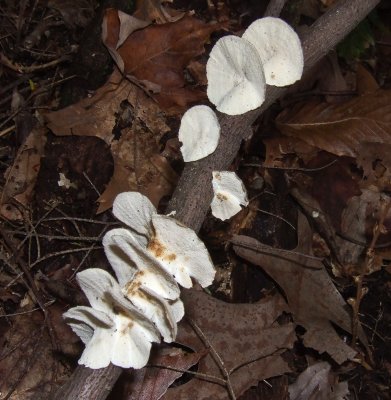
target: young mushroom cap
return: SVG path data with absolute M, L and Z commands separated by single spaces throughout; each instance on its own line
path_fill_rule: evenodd
M 242 181 L 240 179 L 234 172 L 222 171 L 213 171 L 213 175 L 212 184 L 214 193 L 214 197 L 211 204 L 212 215 L 222 220 L 225 220 L 230 218 L 241 210 L 241 205 L 247 206 L 248 204 L 247 194 Z
M 265 91 L 266 85 L 261 60 L 256 50 L 252 44 L 245 40 L 239 37 L 230 35 L 220 38 L 212 49 L 206 66 L 208 83 L 207 92 L 207 96 L 220 112 L 231 115 L 237 115 L 242 114 L 259 107 L 265 101 Z
M 299 38 L 295 31 L 285 22 L 279 18 L 271 17 L 267 17 L 256 20 L 252 23 L 243 34 L 242 38 L 253 44 L 258 53 L 262 63 L 267 84 L 280 87 L 292 84 L 301 78 L 304 65 L 303 53 L 301 43 Z
M 220 127 L 218 119 L 215 113 L 210 107 L 203 105 L 197 105 L 186 111 L 181 120 L 178 136 L 182 144 L 181 151 L 185 162 L 195 161 L 201 159 L 214 152 L 218 144 L 220 136 Z

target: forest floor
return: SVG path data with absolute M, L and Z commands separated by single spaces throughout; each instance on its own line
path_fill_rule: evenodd
M 222 222 L 208 213 L 199 235 L 207 247 L 216 268 L 216 279 L 207 292 L 186 293 L 184 302 L 205 340 L 199 342 L 181 325 L 176 346 L 156 346 L 149 365 L 141 371 L 123 373 L 109 399 L 140 399 L 152 392 L 148 399 L 224 399 L 232 397 L 243 400 L 258 399 L 390 399 L 391 377 L 391 6 L 384 0 L 335 51 L 326 56 L 255 122 L 251 137 L 243 145 L 230 169 L 238 174 L 247 190 L 250 204 L 232 218 Z M 194 104 L 206 104 L 206 61 L 215 41 L 228 34 L 238 35 L 265 12 L 267 2 L 239 1 L 141 1 L 54 0 L 46 2 L 29 0 L 0 2 L 0 357 L 0 399 L 46 399 L 71 376 L 84 346 L 61 317 L 68 308 L 87 303 L 76 281 L 77 273 L 91 267 L 112 271 L 103 251 L 102 238 L 109 229 L 120 226 L 110 211 L 116 195 L 127 190 L 143 192 L 163 213 L 183 169 L 178 130 L 183 113 Z M 300 33 L 336 2 L 329 0 L 288 1 L 280 16 Z M 144 27 L 131 33 L 113 61 L 100 35 L 103 14 L 108 27 L 107 46 L 118 27 L 117 8 L 146 22 Z M 121 59 L 131 80 L 124 79 L 115 64 Z M 164 374 L 157 364 L 181 370 Z M 212 359 L 211 352 L 218 354 L 221 364 Z

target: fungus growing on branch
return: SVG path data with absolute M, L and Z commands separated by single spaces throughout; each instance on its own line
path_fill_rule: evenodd
M 303 52 L 300 40 L 298 36 L 291 26 L 279 18 L 267 17 L 254 21 L 245 31 L 242 38 L 248 41 L 256 48 L 262 63 L 267 84 L 280 87 L 290 85 L 300 79 L 302 75 L 304 64 Z
M 220 136 L 220 127 L 217 116 L 210 107 L 203 105 L 199 105 L 193 107 L 186 111 L 182 118 L 178 135 L 179 139 L 182 143 L 181 151 L 185 162 L 195 161 L 203 158 L 214 152 L 218 144 Z
M 230 35 L 220 38 L 212 49 L 206 66 L 208 83 L 207 92 L 208 98 L 216 107 L 218 111 L 231 115 L 238 115 L 260 107 L 265 98 L 265 91 L 266 85 L 261 60 L 254 46 L 247 41 L 239 37 Z
M 214 195 L 211 205 L 212 215 L 222 220 L 229 219 L 240 211 L 241 211 L 241 205 L 247 206 L 248 204 L 247 194 L 242 181 L 239 178 L 234 172 L 222 171 L 213 171 L 213 176 L 212 183 Z

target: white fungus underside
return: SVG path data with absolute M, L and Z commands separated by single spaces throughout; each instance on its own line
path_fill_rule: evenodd
M 217 116 L 210 107 L 203 105 L 199 105 L 191 108 L 183 115 L 178 135 L 179 139 L 182 143 L 181 151 L 184 161 L 187 162 L 195 161 L 203 158 L 214 152 L 218 144 L 220 136 L 220 127 Z
M 123 368 L 142 368 L 148 362 L 152 341 L 159 342 L 158 338 L 145 328 L 136 324 L 127 317 L 119 315 L 115 319 L 114 328 L 108 329 L 97 328 L 94 332 L 93 336 L 87 344 L 83 353 L 78 363 L 92 369 L 106 368 L 110 362 L 113 364 Z
M 219 39 L 211 52 L 206 66 L 208 83 L 207 92 L 208 98 L 216 107 L 219 111 L 229 115 L 238 115 L 257 108 L 264 102 L 265 96 L 265 79 L 261 62 L 256 50 L 250 43 L 238 37 L 230 35 Z
M 230 218 L 236 214 L 241 210 L 241 205 L 247 206 L 248 204 L 247 194 L 242 181 L 239 178 L 234 172 L 222 171 L 213 171 L 213 175 L 212 184 L 214 195 L 211 206 L 212 215 L 222 220 L 225 220 Z
M 156 209 L 147 197 L 138 192 L 123 192 L 116 196 L 113 205 L 113 212 L 114 216 L 133 230 L 141 235 L 148 236 L 151 232 L 151 218 L 152 214 L 156 213 Z
M 193 284 L 191 278 L 193 278 L 203 287 L 209 286 L 213 281 L 215 274 L 215 270 L 207 250 L 204 244 L 198 237 L 195 232 L 169 217 L 155 214 L 152 218 L 155 234 L 154 238 L 162 247 L 163 252 L 155 255 L 165 270 L 174 277 L 177 282 L 182 286 L 189 289 Z
M 267 17 L 253 22 L 244 33 L 242 38 L 253 44 L 257 51 L 262 62 L 267 84 L 281 87 L 292 84 L 301 78 L 304 64 L 302 48 L 300 40 L 297 34 L 289 25 L 279 18 Z
M 139 270 L 144 275 L 140 279 L 143 286 L 164 298 L 174 300 L 178 298 L 180 294 L 179 287 L 172 277 L 162 268 L 157 260 L 153 259 L 150 253 L 137 241 L 137 237 L 127 230 L 122 228 L 110 230 L 103 238 L 103 242 L 105 253 L 117 276 L 122 286 L 132 279 Z M 130 271 L 130 275 L 126 276 Z

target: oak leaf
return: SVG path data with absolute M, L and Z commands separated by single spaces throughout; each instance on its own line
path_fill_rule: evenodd
M 133 15 L 134 16 L 143 20 L 154 22 L 160 24 L 168 22 L 173 22 L 183 17 L 184 13 L 170 8 L 162 4 L 164 0 L 137 0 L 136 5 L 136 10 Z
M 46 143 L 46 129 L 42 127 L 35 127 L 29 134 L 24 142 L 20 147 L 14 161 L 13 165 L 9 167 L 5 173 L 6 182 L 1 193 L 0 204 L 1 207 L 0 212 L 2 216 L 10 220 L 21 220 L 23 216 L 14 202 L 26 207 L 30 200 L 34 189 L 41 163 L 41 158 L 44 152 L 44 148 Z
M 160 155 L 159 139 L 170 130 L 160 109 L 155 102 L 140 89 L 122 77 L 116 69 L 106 84 L 102 87 L 90 98 L 83 99 L 78 103 L 58 111 L 47 114 L 48 127 L 57 135 L 96 136 L 105 141 L 111 148 L 114 161 L 114 174 L 104 193 L 98 199 L 100 205 L 97 212 L 102 212 L 110 208 L 114 199 L 118 193 L 125 191 L 138 191 L 149 197 L 156 206 L 162 197 L 170 194 L 176 181 L 177 176 L 165 158 Z
M 354 157 L 358 156 L 361 143 L 365 142 L 391 144 L 391 90 L 379 90 L 352 99 L 344 103 L 331 105 L 325 102 L 315 101 L 298 105 L 289 110 L 284 111 L 277 117 L 277 124 L 280 131 L 286 135 L 296 137 L 311 145 L 340 156 L 344 155 Z
M 209 353 L 199 361 L 198 372 L 205 375 L 199 377 L 195 376 L 192 380 L 180 386 L 168 389 L 164 400 L 185 400 L 189 399 L 200 400 L 226 400 L 229 396 L 226 389 L 222 384 L 226 378 L 225 374 L 220 370 L 222 365 L 229 378 L 234 394 L 238 397 L 253 385 L 257 384 L 261 380 L 281 375 L 290 370 L 286 362 L 282 359 L 281 354 L 287 349 L 292 348 L 296 338 L 294 324 L 279 325 L 276 321 L 283 311 L 289 311 L 283 297 L 277 294 L 253 304 L 230 304 L 214 298 L 202 292 L 191 290 L 186 290 L 181 294 L 186 310 L 186 318 L 179 325 L 177 342 L 198 352 L 210 347 Z M 216 352 L 222 363 L 219 368 L 211 352 Z M 206 376 L 218 378 L 219 384 L 205 378 Z
M 151 93 L 165 111 L 172 112 L 185 109 L 189 103 L 197 102 L 205 98 L 205 92 L 186 85 L 184 71 L 190 61 L 204 52 L 204 45 L 211 33 L 219 28 L 219 24 L 206 24 L 192 16 L 186 16 L 175 22 L 149 26 L 135 31 L 125 40 L 118 35 L 121 30 L 121 18 L 105 18 L 103 23 L 104 31 L 108 33 L 103 37 L 105 44 L 109 49 L 122 72 L 131 79 L 136 81 Z
M 285 252 L 260 243 L 256 240 L 247 236 L 239 235 L 233 237 L 234 250 L 239 256 L 262 268 L 278 283 L 286 295 L 291 310 L 295 317 L 295 321 L 306 329 L 303 339 L 306 346 L 316 349 L 321 353 L 326 352 L 338 363 L 354 358 L 356 351 L 351 348 L 339 337 L 330 323 L 330 321 L 347 331 L 351 332 L 351 317 L 346 303 L 335 287 L 320 259 L 311 258 L 311 228 L 303 215 L 299 213 L 298 228 L 298 244 L 294 251 Z M 366 344 L 366 339 L 362 331 L 359 338 Z

